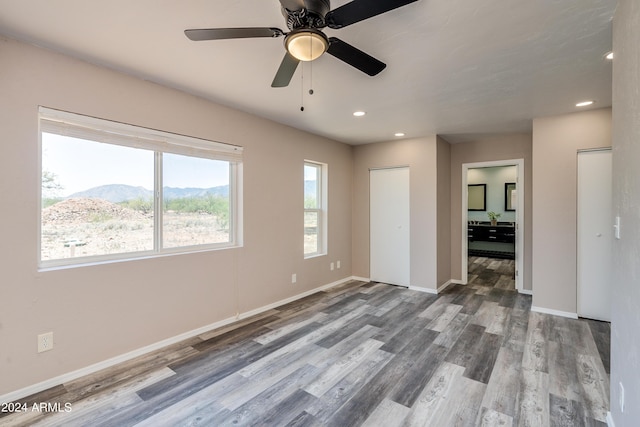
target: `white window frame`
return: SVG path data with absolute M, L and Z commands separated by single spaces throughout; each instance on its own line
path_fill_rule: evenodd
M 116 261 L 127 261 L 136 259 L 238 247 L 242 246 L 242 147 L 121 123 L 48 108 L 40 106 L 39 111 L 39 176 L 42 176 L 42 132 L 50 133 L 104 143 L 154 151 L 154 239 L 153 250 L 46 260 L 42 260 L 41 236 L 42 232 L 42 185 L 37 186 L 40 207 L 38 217 L 38 265 L 40 270 L 61 267 L 72 267 Z M 163 213 L 162 206 L 162 153 L 168 153 L 229 162 L 229 241 L 225 242 L 166 248 L 162 248 Z
M 328 184 L 328 164 L 305 159 L 303 168 L 306 166 L 317 168 L 319 175 L 317 181 L 317 208 L 308 208 L 304 207 L 303 219 L 307 212 L 312 212 L 317 213 L 318 217 L 317 246 L 317 251 L 312 253 L 304 253 L 305 259 L 326 255 L 328 246 Z M 303 178 L 303 186 L 304 184 L 304 176 Z M 304 199 L 304 190 L 303 197 Z

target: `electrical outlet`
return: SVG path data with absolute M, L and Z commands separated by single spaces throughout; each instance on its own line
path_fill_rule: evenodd
M 330 270 L 333 271 L 335 267 L 334 266 L 334 262 L 331 262 L 330 265 Z
M 53 349 L 53 332 L 50 332 L 38 335 L 37 339 L 38 347 L 38 353 L 48 351 Z
M 339 259 L 337 262 L 337 268 L 340 269 L 341 267 L 341 262 Z
M 291 279 L 291 283 L 294 284 L 297 282 L 297 276 L 294 272 L 294 274 L 292 274 Z
M 625 400 L 624 388 L 622 383 L 620 381 L 619 386 L 619 400 L 620 412 L 623 413 L 624 413 Z

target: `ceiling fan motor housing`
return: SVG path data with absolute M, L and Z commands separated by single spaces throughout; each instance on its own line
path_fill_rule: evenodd
M 307 9 L 314 12 L 323 17 L 330 11 L 330 0 L 304 0 Z
M 287 21 L 287 27 L 291 30 L 303 28 L 321 28 L 325 27 L 325 22 L 324 17 L 330 10 L 330 0 L 298 0 L 294 2 L 298 7 L 295 9 L 290 9 L 283 6 L 282 8 L 282 12 Z

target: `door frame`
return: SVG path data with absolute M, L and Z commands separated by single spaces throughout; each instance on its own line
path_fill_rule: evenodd
M 524 246 L 525 214 L 524 210 L 525 190 L 524 158 L 514 159 L 482 162 L 468 163 L 462 163 L 462 219 L 460 224 L 462 232 L 462 251 L 461 255 L 462 263 L 462 285 L 468 284 L 468 169 L 491 167 L 512 166 L 516 166 L 516 180 L 518 192 L 516 211 L 516 245 L 515 250 L 516 272 L 515 281 L 517 289 L 519 293 L 531 293 L 531 291 L 526 291 L 523 286 L 524 276 Z

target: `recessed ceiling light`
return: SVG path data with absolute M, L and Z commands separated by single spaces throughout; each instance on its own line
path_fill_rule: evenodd
M 595 102 L 593 101 L 583 101 L 585 102 L 580 102 L 576 104 L 576 107 L 583 107 L 591 105 Z
M 352 114 L 357 117 L 361 117 L 365 115 L 366 113 L 363 111 L 357 111 Z
M 395 134 L 396 137 L 401 137 L 405 136 L 405 133 L 400 132 L 398 132 L 396 133 Z
M 608 60 L 612 60 L 614 56 L 613 52 L 611 51 L 612 52 L 608 52 L 605 56 L 606 59 Z

